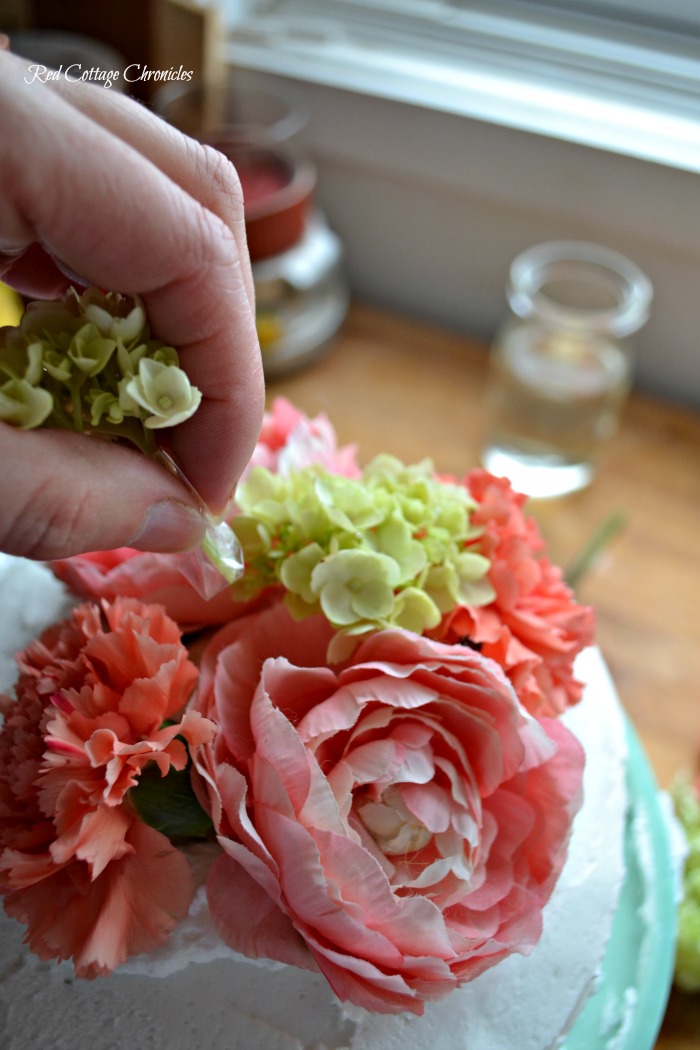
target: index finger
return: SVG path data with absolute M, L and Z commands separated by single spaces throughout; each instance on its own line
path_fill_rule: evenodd
M 0 192 L 6 204 L 0 219 L 0 241 L 18 245 L 39 241 L 68 267 L 103 288 L 142 295 L 155 335 L 176 347 L 190 379 L 203 393 L 203 401 L 195 416 L 173 432 L 173 449 L 180 466 L 207 504 L 215 511 L 222 510 L 255 445 L 263 410 L 263 378 L 254 317 L 246 287 L 246 265 L 230 227 L 139 152 L 50 91 L 24 84 L 13 63 L 9 75 L 0 76 L 0 107 L 6 132 L 0 145 Z
M 253 282 L 247 252 L 242 189 L 233 165 L 218 151 L 186 137 L 173 126 L 127 96 L 105 89 L 95 90 L 95 86 L 87 82 L 59 78 L 48 82 L 47 86 L 83 113 L 135 148 L 193 197 L 221 218 L 233 232 L 242 262 L 251 305 L 255 300 Z

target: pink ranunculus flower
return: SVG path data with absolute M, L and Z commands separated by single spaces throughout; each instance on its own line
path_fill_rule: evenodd
M 541 936 L 542 912 L 564 862 L 572 818 L 579 804 L 583 762 L 581 746 L 557 719 L 537 721 L 524 710 L 500 667 L 468 647 L 450 646 L 398 629 L 377 632 L 362 641 L 347 664 L 330 668 L 324 662 L 332 630 L 321 616 L 295 623 L 281 603 L 223 628 L 204 655 L 195 707 L 220 726 L 216 739 L 194 750 L 194 760 L 223 851 L 207 882 L 210 907 L 221 936 L 233 948 L 251 957 L 268 957 L 323 972 L 339 998 L 377 1012 L 423 1011 L 425 1000 L 438 999 L 515 951 L 527 953 Z
M 471 521 L 484 530 L 471 546 L 491 561 L 488 577 L 496 593 L 493 601 L 481 607 L 459 607 L 449 612 L 432 636 L 450 643 L 466 638 L 503 667 L 523 704 L 532 714 L 556 717 L 581 698 L 583 686 L 574 676 L 573 667 L 577 654 L 593 642 L 595 630 L 593 609 L 577 603 L 560 570 L 543 555 L 544 543 L 535 521 L 522 510 L 526 497 L 514 491 L 507 479 L 495 477 L 483 470 L 476 470 L 467 475 L 465 483 L 478 504 Z
M 40 958 L 73 959 L 77 975 L 90 978 L 106 974 L 130 955 L 158 947 L 188 910 L 194 891 L 187 859 L 159 832 L 140 822 L 128 796 L 145 766 L 154 762 L 162 774 L 186 767 L 187 751 L 179 736 L 200 747 L 216 729 L 193 710 L 182 715 L 197 678 L 176 624 L 157 606 L 148 606 L 131 599 L 118 599 L 112 604 L 78 606 L 69 619 L 49 629 L 18 657 L 20 672 L 15 699 L 1 698 L 5 720 L 0 736 L 0 888 L 7 913 L 27 925 L 25 940 Z

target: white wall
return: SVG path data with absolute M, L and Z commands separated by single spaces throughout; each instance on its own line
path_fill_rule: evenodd
M 639 387 L 700 407 L 700 175 L 578 145 L 419 107 L 310 83 L 266 76 L 267 81 L 290 89 L 307 104 L 311 116 L 303 139 L 320 167 L 319 200 L 330 222 L 346 244 L 348 276 L 355 296 L 469 334 L 489 338 L 505 310 L 504 285 L 510 260 L 522 249 L 544 240 L 566 238 L 593 240 L 624 253 L 644 269 L 656 287 L 651 321 L 637 338 Z

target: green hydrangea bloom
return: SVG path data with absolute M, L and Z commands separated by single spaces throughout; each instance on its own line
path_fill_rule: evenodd
M 678 986 L 687 991 L 700 991 L 700 782 L 693 782 L 688 775 L 678 778 L 672 789 L 672 795 L 676 814 L 686 834 L 688 845 L 688 853 L 685 864 L 684 877 L 684 895 L 679 907 L 675 980 Z
M 62 427 L 128 439 L 150 454 L 156 449 L 151 430 L 176 425 L 194 414 L 202 398 L 179 367 L 177 350 L 151 338 L 142 304 L 130 297 L 90 289 L 80 296 L 72 289 L 62 302 L 31 302 L 19 325 L 0 330 L 0 383 L 3 393 L 0 419 L 21 427 Z
M 364 549 L 344 549 L 324 557 L 315 567 L 310 578 L 312 592 L 319 597 L 321 607 L 329 622 L 343 626 L 350 626 L 360 621 L 379 622 L 391 616 L 394 604 L 394 589 L 398 584 L 400 575 L 397 562 L 389 556 Z
M 317 464 L 283 477 L 260 467 L 253 469 L 236 494 L 240 513 L 230 522 L 243 548 L 247 568 L 244 578 L 234 585 L 235 596 L 247 599 L 270 585 L 283 585 L 291 614 L 298 618 L 320 612 L 345 636 L 357 636 L 376 629 L 397 625 L 420 633 L 438 626 L 443 614 L 459 604 L 486 604 L 495 596 L 487 577 L 490 561 L 468 549 L 480 531 L 470 523 L 475 503 L 464 486 L 436 480 L 430 460 L 408 467 L 393 456 L 381 455 L 371 462 L 358 480 L 330 473 Z

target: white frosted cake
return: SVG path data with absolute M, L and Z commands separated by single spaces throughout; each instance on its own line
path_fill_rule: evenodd
M 584 802 L 575 819 L 565 867 L 544 912 L 544 934 L 528 956 L 513 954 L 437 1002 L 426 1002 L 424 1015 L 376 1013 L 338 1001 L 323 975 L 280 963 L 249 959 L 235 953 L 219 939 L 209 916 L 203 884 L 197 892 L 188 916 L 175 929 L 165 946 L 147 955 L 134 956 L 108 977 L 90 981 L 76 979 L 69 963 L 41 962 L 23 945 L 23 926 L 3 915 L 0 921 L 0 1028 L 4 1050 L 124 1050 L 129 1047 L 175 1050 L 365 1050 L 545 1050 L 559 1046 L 597 983 L 624 876 L 623 839 L 626 804 L 625 779 L 625 722 L 612 683 L 598 651 L 589 648 L 579 656 L 575 671 L 586 682 L 583 700 L 561 717 L 585 749 Z M 9 692 L 16 676 L 13 655 L 65 612 L 73 602 L 45 567 L 0 556 L 0 692 Z M 203 882 L 211 847 L 202 843 L 189 852 L 199 882 Z

